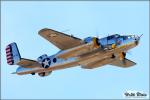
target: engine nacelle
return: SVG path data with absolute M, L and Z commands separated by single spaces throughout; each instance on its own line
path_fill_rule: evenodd
M 49 72 L 44 72 L 38 73 L 39 76 L 44 77 L 49 75 L 53 72 L 51 71 Z
M 97 48 L 98 48 L 102 45 L 99 43 L 99 39 L 95 37 L 88 37 L 84 39 L 84 42 L 87 43 L 93 42 L 94 43 L 94 47 Z

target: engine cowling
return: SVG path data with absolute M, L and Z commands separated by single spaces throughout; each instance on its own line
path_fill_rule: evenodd
M 98 40 L 100 40 L 98 38 L 94 37 L 93 40 L 94 43 L 94 47 L 99 48 L 100 46 L 100 44 Z
M 39 76 L 44 77 L 49 75 L 53 72 L 51 71 L 49 72 L 44 72 L 38 73 Z
M 99 39 L 95 37 L 88 37 L 84 39 L 84 42 L 87 43 L 93 42 L 94 44 L 94 48 L 99 48 L 101 46 L 99 42 Z

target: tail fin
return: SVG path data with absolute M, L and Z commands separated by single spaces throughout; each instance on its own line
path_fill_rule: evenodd
M 6 49 L 6 53 L 7 63 L 10 65 L 14 65 L 18 63 L 21 59 L 21 57 L 16 43 L 14 42 L 12 43 L 8 45 L 7 45 Z

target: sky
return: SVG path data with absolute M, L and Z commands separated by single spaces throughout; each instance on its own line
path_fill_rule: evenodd
M 81 1 L 15 1 L 2 1 L 1 4 L 1 98 L 4 99 L 127 99 L 122 95 L 127 91 L 142 91 L 147 94 L 149 93 L 149 1 Z M 110 34 L 121 34 L 125 35 L 134 34 L 139 35 L 143 34 L 139 45 L 131 50 L 127 54 L 127 58 L 132 60 L 138 64 L 134 66 L 129 68 L 122 68 L 108 65 L 94 69 L 83 69 L 79 66 L 77 66 L 67 69 L 55 71 L 50 75 L 44 78 L 37 75 L 34 76 L 30 75 L 19 76 L 11 73 L 16 71 L 17 65 L 11 66 L 6 63 L 5 50 L 6 45 L 12 42 L 16 42 L 22 57 L 25 58 L 36 60 L 40 55 L 45 54 L 52 55 L 58 52 L 59 49 L 38 35 L 38 31 L 43 28 L 50 28 L 71 35 L 71 34 L 82 39 L 89 36 L 97 36 L 101 38 Z

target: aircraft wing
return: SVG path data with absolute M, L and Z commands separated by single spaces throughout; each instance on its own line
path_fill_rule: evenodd
M 136 63 L 130 60 L 125 58 L 126 59 L 122 61 L 118 59 L 117 59 L 111 63 L 109 64 L 112 65 L 122 67 L 127 68 L 125 67 L 130 67 L 136 65 Z
M 115 59 L 109 58 L 104 58 L 106 59 L 99 60 L 97 59 L 96 61 L 96 59 L 91 62 L 90 62 L 86 64 L 81 64 L 81 67 L 87 69 L 91 69 L 95 68 L 108 64 L 114 60 Z
M 81 64 L 82 68 L 89 69 L 97 68 L 98 67 L 108 64 L 120 67 L 124 67 L 125 68 L 130 67 L 135 65 L 136 63 L 130 60 L 126 59 L 124 61 L 117 59 L 107 58 L 105 59 L 92 61 L 92 62 L 85 64 Z
M 61 32 L 56 31 L 51 29 L 43 28 L 45 29 L 40 30 L 38 34 L 40 35 L 47 40 L 52 43 L 60 49 L 63 50 L 78 46 L 82 44 L 83 43 L 81 39 L 68 35 Z
M 22 66 L 20 67 L 29 68 L 33 68 L 40 67 L 42 65 L 36 61 L 28 59 L 21 58 L 21 60 L 17 63 L 15 64 Z

